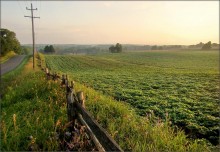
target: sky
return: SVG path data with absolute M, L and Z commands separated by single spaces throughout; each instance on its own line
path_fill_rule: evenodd
M 34 19 L 35 33 L 35 38 L 36 44 L 113 44 L 117 43 L 126 44 L 163 45 L 189 45 L 201 42 L 205 43 L 209 41 L 215 43 L 219 43 L 219 1 L 41 1 L 1 1 L 1 28 L 5 28 L 15 32 L 17 37 L 21 44 L 32 44 L 32 39 L 31 18 L 24 17 L 24 15 L 30 16 L 30 11 L 25 9 L 28 7 L 29 9 L 32 2 L 34 8 L 38 8 L 38 10 L 34 11 L 34 16 L 39 16 L 41 19 Z

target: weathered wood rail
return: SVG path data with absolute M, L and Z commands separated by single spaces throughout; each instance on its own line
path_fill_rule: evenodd
M 100 151 L 123 151 L 120 147 L 108 133 L 92 116 L 85 108 L 85 99 L 84 95 L 82 91 L 78 92 L 75 92 L 74 86 L 74 82 L 69 80 L 67 75 L 64 75 L 60 76 L 56 73 L 50 73 L 49 69 L 47 68 L 43 68 L 42 66 L 42 62 L 40 59 L 40 64 L 38 65 L 42 68 L 41 69 L 45 71 L 47 79 L 50 80 L 50 79 L 55 81 L 60 80 L 61 80 L 61 86 L 65 88 L 66 92 L 67 105 L 67 109 L 68 121 L 74 123 L 76 119 L 80 121 L 82 125 L 83 125 L 87 128 L 86 129 L 93 141 L 99 152 Z

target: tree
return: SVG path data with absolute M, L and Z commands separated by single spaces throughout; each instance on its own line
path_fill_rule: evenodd
M 116 50 L 114 46 L 113 45 L 109 47 L 109 51 L 112 53 L 115 53 L 115 49 Z
M 1 27 L 0 31 L 1 47 L 1 55 L 4 55 L 10 51 L 14 51 L 15 53 L 20 54 L 21 52 L 21 46 L 19 41 L 17 40 L 16 35 L 15 33 L 7 29 L 2 29 Z
M 49 47 L 49 49 L 51 53 L 55 53 L 55 49 L 54 48 L 51 44 Z
M 47 53 L 55 53 L 55 49 L 54 49 L 53 45 L 46 45 L 44 49 L 44 52 Z
M 113 45 L 109 47 L 109 51 L 112 53 L 118 53 L 122 52 L 122 45 L 118 43 L 114 46 L 115 45 Z
M 31 54 L 32 50 L 32 47 L 26 46 L 21 46 L 21 51 L 22 49 L 21 54 L 27 54 L 25 55 Z
M 115 47 L 117 52 L 118 53 L 122 52 L 122 45 L 118 43 L 117 43 Z
M 158 49 L 159 50 L 163 50 L 163 46 L 159 46 Z
M 151 50 L 157 50 L 157 48 L 158 50 L 157 45 L 153 45 L 155 46 L 152 46 Z
M 210 41 L 206 43 L 205 43 L 202 48 L 202 50 L 210 50 L 212 48 L 211 43 L 211 41 Z

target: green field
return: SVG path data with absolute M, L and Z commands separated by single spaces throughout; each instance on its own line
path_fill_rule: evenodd
M 147 51 L 144 52 L 112 54 L 92 55 L 83 55 L 67 56 L 49 55 L 45 56 L 47 66 L 54 71 L 57 71 L 68 74 L 76 81 L 89 87 L 93 88 L 101 93 L 111 97 L 121 102 L 129 103 L 139 115 L 146 116 L 153 113 L 164 120 L 167 114 L 168 114 L 172 122 L 172 124 L 184 129 L 190 138 L 206 138 L 214 144 L 218 144 L 219 132 L 219 113 L 220 109 L 219 104 L 219 74 L 218 70 L 219 66 L 219 56 L 218 51 Z

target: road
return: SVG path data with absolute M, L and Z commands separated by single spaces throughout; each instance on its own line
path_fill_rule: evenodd
M 1 64 L 1 71 L 0 75 L 2 75 L 16 68 L 22 61 L 25 57 L 27 55 L 18 55 L 16 56 L 15 56 L 11 58 L 7 61 L 6 62 Z

